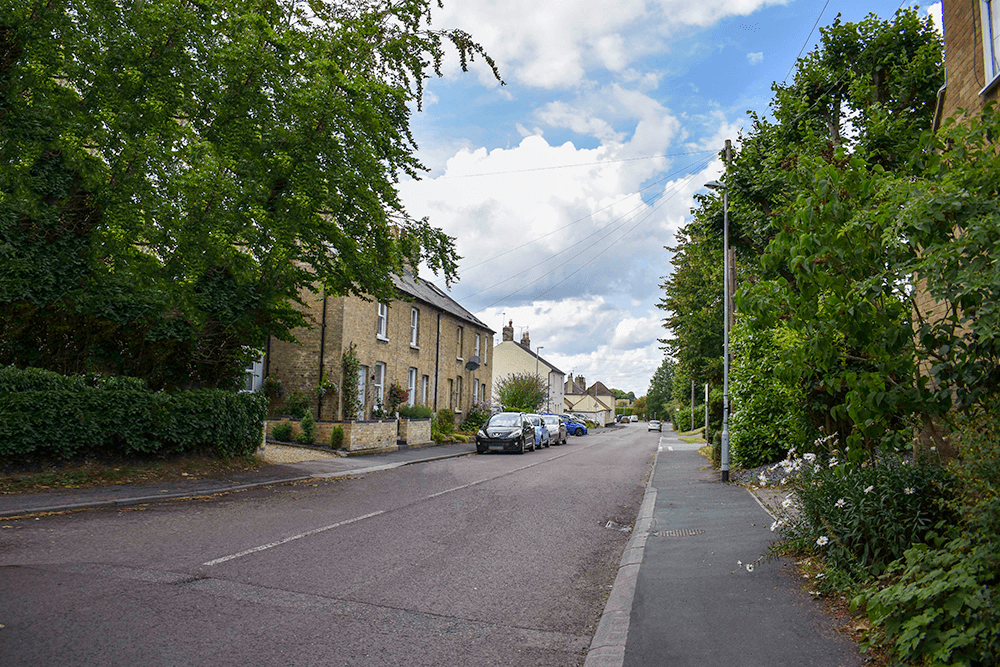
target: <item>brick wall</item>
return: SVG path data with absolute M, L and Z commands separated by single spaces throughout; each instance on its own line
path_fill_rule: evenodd
M 943 118 L 951 117 L 960 107 L 972 112 L 979 112 L 987 101 L 997 100 L 997 86 L 980 96 L 980 91 L 986 86 L 979 0 L 944 0 L 942 11 L 944 25 L 947 80 L 947 88 L 942 113 Z
M 467 411 L 473 400 L 474 379 L 485 385 L 486 401 L 491 400 L 492 371 L 489 352 L 492 346 L 492 332 L 422 302 L 395 300 L 388 303 L 386 336 L 377 336 L 378 307 L 376 302 L 364 300 L 356 296 L 327 298 L 324 317 L 324 297 L 320 294 L 303 290 L 304 312 L 311 327 L 297 329 L 292 332 L 298 343 L 270 340 L 266 372 L 281 379 L 285 394 L 272 408 L 272 415 L 280 415 L 292 391 L 299 391 L 310 397 L 311 410 L 322 419 L 343 419 L 340 408 L 341 394 L 329 394 L 317 400 L 315 391 L 321 380 L 320 348 L 323 349 L 322 370 L 340 387 L 344 381 L 357 382 L 356 378 L 342 378 L 342 355 L 353 341 L 361 365 L 367 367 L 364 417 L 369 418 L 375 405 L 374 373 L 377 362 L 385 363 L 384 396 L 393 382 L 408 390 L 409 368 L 416 368 L 415 403 L 421 404 L 422 377 L 428 377 L 428 407 L 437 410 L 461 403 L 460 415 Z M 480 355 L 484 362 L 474 371 L 466 370 L 464 364 L 473 355 L 476 334 L 480 335 Z M 411 311 L 414 307 L 419 312 L 417 345 L 411 345 Z M 449 378 L 454 386 L 461 377 L 462 399 L 449 395 Z M 435 387 L 435 367 L 437 356 L 439 313 L 440 317 L 440 359 Z M 458 349 L 457 328 L 463 327 L 463 350 Z

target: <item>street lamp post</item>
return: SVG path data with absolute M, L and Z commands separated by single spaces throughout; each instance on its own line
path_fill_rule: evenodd
M 724 221 L 724 364 L 723 391 L 723 412 L 721 442 L 721 478 L 723 482 L 729 482 L 729 373 L 730 359 L 729 355 L 730 311 L 730 284 L 728 194 L 727 186 L 716 181 L 704 184 L 711 189 L 721 189 L 723 193 Z M 726 139 L 725 150 L 725 157 L 727 169 L 731 156 L 731 141 Z
M 536 377 L 540 377 L 539 372 L 539 362 L 540 352 L 544 346 L 538 346 L 536 349 Z M 546 394 L 546 408 L 548 408 L 548 394 Z

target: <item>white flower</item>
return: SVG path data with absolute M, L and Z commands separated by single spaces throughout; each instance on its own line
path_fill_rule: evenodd
M 787 508 L 791 506 L 792 504 L 792 500 L 787 498 L 786 499 L 782 501 L 782 506 L 783 508 Z
M 822 573 L 818 573 L 815 577 L 817 579 L 824 578 L 826 574 Z
M 820 465 L 818 464 L 814 464 L 814 470 L 813 468 L 814 473 L 819 473 L 822 469 Z
M 805 453 L 802 458 L 808 462 L 813 463 L 816 459 L 816 454 L 814 453 Z
M 781 479 L 780 484 L 782 485 L 786 484 L 787 481 L 787 477 L 785 477 Z
M 930 449 L 930 451 L 937 451 L 937 447 L 935 446 L 931 446 Z
M 829 467 L 832 468 L 836 467 L 839 463 L 837 458 L 832 456 L 829 460 Z
M 738 567 L 742 567 L 743 565 L 742 561 L 740 560 L 738 560 L 737 563 Z
M 871 493 L 874 489 L 874 487 L 875 486 L 871 485 L 864 489 L 864 493 L 867 494 Z
M 763 486 L 767 486 L 768 481 L 767 478 L 763 472 L 759 474 L 758 479 L 762 487 Z
M 749 563 L 745 565 L 747 572 L 753 572 L 754 568 L 755 567 L 753 563 Z
M 846 504 L 845 498 L 841 498 L 835 503 L 835 507 L 839 508 L 843 508 Z
M 914 489 L 910 487 L 906 487 L 905 489 L 904 487 L 903 493 L 906 495 L 911 495 L 914 493 Z
M 825 546 L 829 541 L 828 537 L 826 536 L 820 536 L 817 540 L 816 542 L 817 546 Z
M 779 525 L 777 521 L 776 521 L 771 524 L 770 529 L 771 532 L 775 532 Z

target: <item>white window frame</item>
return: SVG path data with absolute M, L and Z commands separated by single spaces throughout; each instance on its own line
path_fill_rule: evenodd
M 387 341 L 388 340 L 387 329 L 388 305 L 382 302 L 377 302 L 376 339 Z
M 473 379 L 473 384 L 472 401 L 475 402 L 479 399 L 479 393 L 480 383 L 477 377 Z
M 380 405 L 384 408 L 385 403 L 384 399 L 386 366 L 385 362 L 375 362 L 373 373 L 373 386 L 375 405 Z
M 411 310 L 411 327 L 410 346 L 418 349 L 419 335 L 419 316 L 420 312 L 418 308 L 412 307 Z
M 263 379 L 264 359 L 263 354 L 260 358 L 250 363 L 245 370 L 245 382 L 242 391 L 247 392 L 257 392 L 262 390 L 263 386 Z
M 428 406 L 429 390 L 429 376 L 423 374 L 421 384 L 421 405 Z
M 996 0 L 980 0 L 980 19 L 982 39 L 984 66 L 986 85 L 979 93 L 982 94 L 993 88 L 1000 76 L 1000 3 Z
M 463 327 L 457 327 L 457 332 L 456 345 L 457 349 L 456 353 L 457 359 L 462 360 L 464 359 L 463 354 L 463 333 L 464 335 Z
M 475 344 L 474 355 L 481 358 L 480 352 L 481 348 L 481 335 L 477 333 L 475 336 Z
M 410 367 L 408 371 L 408 404 L 411 408 L 415 405 L 417 376 L 418 374 L 416 367 Z

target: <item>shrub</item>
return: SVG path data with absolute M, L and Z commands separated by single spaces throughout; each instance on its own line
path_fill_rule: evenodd
M 449 409 L 443 409 L 438 412 L 433 425 L 440 432 L 444 434 L 450 434 L 454 432 L 455 426 L 455 413 Z
M 431 418 L 434 414 L 432 410 L 426 406 L 420 405 L 408 406 L 410 405 L 404 405 L 399 408 L 399 416 L 410 419 L 416 419 Z
M 14 460 L 42 457 L 70 458 L 84 454 L 129 456 L 162 454 L 208 449 L 221 456 L 249 456 L 259 447 L 268 399 L 261 393 L 239 393 L 217 389 L 182 390 L 171 392 L 149 390 L 143 381 L 132 378 L 100 378 L 80 376 L 65 376 L 36 369 L 7 369 L 0 371 L 0 458 Z
M 313 444 L 315 440 L 315 421 L 311 412 L 307 410 L 303 416 L 300 422 L 301 433 L 298 438 L 298 442 L 302 444 Z
M 273 426 L 271 430 L 271 436 L 274 440 L 282 442 L 292 442 L 293 432 L 293 427 L 291 423 L 287 422 L 281 422 Z
M 330 443 L 330 447 L 334 449 L 339 449 L 342 447 L 344 440 L 344 430 L 342 426 L 338 425 L 333 428 L 331 432 Z
M 496 399 L 505 410 L 509 411 L 538 412 L 545 403 L 548 391 L 545 381 L 535 373 L 519 373 L 509 375 L 497 381 L 494 394 Z
M 1000 512 L 1000 442 L 996 428 L 1000 412 L 994 405 L 986 408 L 977 408 L 958 419 L 958 430 L 953 439 L 959 454 L 958 462 L 952 464 L 957 486 L 952 507 L 960 520 L 941 535 L 928 534 L 927 544 L 917 544 L 905 552 L 904 558 L 890 566 L 890 573 L 900 577 L 882 591 L 872 588 L 855 599 L 855 605 L 865 603 L 869 618 L 878 629 L 869 639 L 869 644 L 884 644 L 901 660 L 918 664 L 948 664 L 978 666 L 997 665 L 1000 659 L 1000 596 L 997 592 L 1000 582 Z
M 794 492 L 797 503 L 795 510 L 778 520 L 786 544 L 794 550 L 819 552 L 828 565 L 852 574 L 859 581 L 881 574 L 890 563 L 899 558 L 913 543 L 921 540 L 938 522 L 950 519 L 952 515 L 942 500 L 949 492 L 951 476 L 940 464 L 924 461 L 912 462 L 890 454 L 874 456 L 860 465 L 836 460 L 839 452 L 792 456 L 779 463 L 790 476 L 789 488 Z
M 803 408 L 805 397 L 796 380 L 783 377 L 779 371 L 784 365 L 782 353 L 798 344 L 797 334 L 781 323 L 773 329 L 761 331 L 752 330 L 739 321 L 733 330 L 732 340 L 734 363 L 731 371 L 730 402 L 740 407 L 730 418 L 730 447 L 731 463 L 742 468 L 751 468 L 781 460 L 789 448 L 802 449 L 810 441 L 812 431 Z
M 486 406 L 476 403 L 470 409 L 466 417 L 460 425 L 460 431 L 475 432 L 490 418 L 490 411 Z
M 292 391 L 285 403 L 285 408 L 288 414 L 294 418 L 302 419 L 310 407 L 311 400 L 309 397 L 302 392 L 298 391 Z

